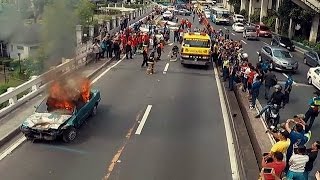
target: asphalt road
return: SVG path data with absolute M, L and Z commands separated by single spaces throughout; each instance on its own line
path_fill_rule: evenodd
M 310 67 L 303 63 L 303 53 L 296 51 L 291 53 L 299 63 L 299 67 L 297 73 L 293 75 L 294 83 L 292 91 L 290 95 L 290 102 L 286 105 L 285 109 L 281 110 L 280 115 L 281 118 L 280 121 L 283 122 L 297 114 L 303 114 L 307 111 L 308 105 L 307 106 L 308 100 L 313 96 L 313 92 L 317 90 L 312 86 L 308 85 L 306 76 L 308 71 Z M 257 52 L 265 45 L 271 43 L 271 38 L 262 38 L 258 41 L 252 40 L 247 40 L 242 37 L 242 33 L 237 33 L 233 31 L 231 26 L 225 26 L 215 25 L 211 22 L 215 29 L 221 29 L 225 32 L 226 28 L 230 30 L 230 39 L 238 40 L 242 40 L 242 44 L 245 52 L 248 53 L 250 62 L 255 65 L 258 61 L 258 56 Z M 320 124 L 317 117 L 314 123 L 312 129 L 312 133 L 313 135 L 308 145 L 306 146 L 310 147 L 311 143 L 319 139 L 316 135 L 320 134 Z M 274 71 L 275 74 L 280 82 L 286 80 L 286 73 L 279 71 Z M 266 105 L 266 101 L 264 98 L 264 87 L 262 87 L 260 91 L 260 96 L 258 99 L 262 106 Z M 320 170 L 320 162 L 316 160 L 314 170 Z M 314 175 L 315 171 L 311 173 L 310 174 Z M 281 85 L 284 87 L 284 84 Z
M 102 97 L 97 116 L 92 118 L 80 129 L 79 136 L 74 143 L 66 144 L 59 142 L 25 142 L 11 154 L 1 161 L 0 166 L 1 180 L 35 180 L 50 179 L 55 180 L 59 179 L 98 180 L 103 178 L 127 180 L 173 180 L 182 179 L 186 180 L 205 179 L 221 179 L 226 180 L 231 179 L 231 173 L 227 143 L 217 87 L 212 69 L 206 70 L 193 67 L 186 68 L 181 66 L 179 62 L 170 62 L 168 56 L 171 46 L 166 46 L 161 61 L 156 64 L 156 75 L 146 75 L 145 70 L 140 68 L 141 61 L 141 55 L 135 56 L 133 60 L 124 60 L 99 79 L 93 86 L 101 90 Z M 143 121 L 143 116 L 148 105 L 152 105 L 141 132 L 136 134 Z M 162 73 L 169 62 L 166 74 Z

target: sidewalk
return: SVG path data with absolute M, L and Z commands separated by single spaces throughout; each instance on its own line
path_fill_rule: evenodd
M 20 132 L 19 128 L 23 121 L 35 111 L 35 106 L 41 103 L 46 95 L 45 91 L 36 97 L 27 102 L 11 112 L 7 115 L 0 119 L 0 146 L 4 145 L 4 144 L 10 140 Z M 93 78 L 100 70 L 109 64 L 110 64 L 112 60 L 108 59 L 103 59 L 95 63 L 91 63 L 85 66 L 78 69 L 77 71 L 82 73 L 81 74 L 89 78 Z

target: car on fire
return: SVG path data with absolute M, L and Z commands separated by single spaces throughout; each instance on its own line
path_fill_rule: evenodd
M 37 106 L 35 112 L 24 121 L 20 127 L 20 129 L 27 139 L 30 140 L 40 139 L 45 140 L 54 140 L 58 138 L 62 137 L 63 141 L 67 142 L 71 142 L 76 138 L 77 134 L 77 129 L 85 122 L 88 117 L 96 115 L 98 105 L 101 99 L 100 92 L 99 90 L 89 90 L 87 94 L 87 98 L 81 95 L 75 100 L 69 102 L 63 101 L 58 101 L 50 95 L 41 102 L 39 106 Z

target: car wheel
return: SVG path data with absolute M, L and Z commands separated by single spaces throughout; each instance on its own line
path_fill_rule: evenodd
M 307 64 L 307 61 L 305 57 L 303 60 L 304 64 Z
M 75 128 L 73 127 L 69 127 L 68 129 L 64 130 L 63 135 L 63 141 L 66 142 L 71 142 L 71 141 L 75 140 L 76 136 L 77 136 L 77 132 Z
M 92 108 L 91 113 L 91 115 L 92 117 L 96 115 L 97 113 L 97 109 L 98 105 L 96 105 Z
M 312 85 L 312 78 L 310 76 L 308 79 L 308 84 Z

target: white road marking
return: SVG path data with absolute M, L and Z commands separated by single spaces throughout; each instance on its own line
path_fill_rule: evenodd
M 287 79 L 288 77 L 288 75 L 284 73 L 282 73 Z M 294 80 L 293 83 L 294 85 L 297 84 Z
M 242 43 L 247 44 L 245 41 L 241 40 L 241 42 L 244 42 Z
M 166 74 L 169 66 L 169 63 L 166 63 L 166 65 L 164 69 L 163 74 Z
M 227 30 L 227 28 L 225 27 L 223 28 Z
M 169 43 L 171 44 L 167 44 L 170 46 L 171 46 L 175 43 Z
M 233 136 L 231 128 L 230 121 L 228 114 L 225 100 L 223 95 L 222 86 L 219 78 L 219 74 L 216 67 L 215 69 L 214 67 L 214 72 L 218 90 L 218 92 L 220 100 L 220 104 L 222 112 L 225 129 L 226 137 L 227 141 L 227 145 L 229 154 L 229 159 L 231 167 L 232 175 L 232 179 L 234 180 L 238 180 L 240 179 L 238 165 L 233 139 Z
M 136 135 L 140 135 L 141 133 L 145 123 L 151 110 L 152 106 L 153 105 L 148 105 L 144 114 L 141 121 L 140 122 L 140 123 L 135 133 Z
M 0 157 L 0 161 L 3 159 L 13 151 L 21 144 L 26 140 L 26 137 L 22 136 L 24 137 L 22 137 L 15 142 L 9 147 L 1 153 Z
M 91 84 L 94 84 L 96 82 L 102 77 L 109 71 L 116 66 L 121 62 L 124 60 L 125 56 L 123 56 L 119 61 L 107 69 L 97 77 L 93 80 L 92 80 Z
M 302 87 L 314 87 L 312 85 L 301 83 L 296 83 L 296 82 L 292 85 L 299 87 L 299 86 Z M 281 84 L 283 85 L 287 82 L 283 81 L 278 81 L 278 84 Z
M 235 36 L 234 32 L 233 34 L 232 32 L 231 34 Z
M 263 41 L 260 42 L 262 42 L 266 45 L 271 45 Z
M 15 142 L 12 145 L 2 152 L 1 151 L 0 158 L 0 162 L 3 159 L 13 151 L 21 144 L 25 141 L 26 141 L 26 137 L 23 136 L 23 137 L 19 139 Z M 96 82 L 102 77 L 109 71 L 117 65 L 124 60 L 125 56 L 123 56 L 121 60 L 120 60 L 116 63 L 107 69 L 101 74 L 92 81 L 91 84 L 94 84 Z

